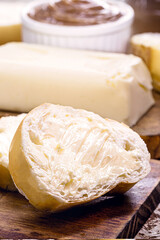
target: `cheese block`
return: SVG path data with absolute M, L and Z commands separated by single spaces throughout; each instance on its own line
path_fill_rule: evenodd
M 26 3 L 27 2 L 23 0 L 19 1 L 17 0 L 12 1 L 6 0 L 1 0 L 0 3 L 0 44 L 3 44 L 7 42 L 14 41 L 21 41 L 21 22 L 20 17 L 22 8 L 23 8 Z
M 151 91 L 152 87 L 150 74 L 147 68 L 140 58 L 131 55 L 84 51 L 73 50 L 48 47 L 44 46 L 21 43 L 11 43 L 0 47 L 0 87 L 1 91 L 0 98 L 0 109 L 15 111 L 27 112 L 37 106 L 46 102 L 71 106 L 76 108 L 80 108 L 97 113 L 103 117 L 107 117 L 133 126 L 143 114 L 152 106 L 154 102 Z
M 12 116 L 4 117 L 0 118 L 0 188 L 2 188 L 14 191 L 16 189 L 14 185 L 11 177 L 9 171 L 8 167 L 9 163 L 9 150 L 10 144 L 15 133 L 20 123 L 25 116 L 25 114 L 21 114 L 17 116 Z
M 138 34 L 132 37 L 131 41 L 132 49 L 133 54 L 134 54 L 142 58 L 147 65 L 151 73 L 153 80 L 153 87 L 160 92 L 160 33 L 145 33 L 141 34 Z
M 18 128 L 11 144 L 9 156 L 9 168 L 13 179 L 18 189 L 36 208 L 51 211 L 56 211 L 68 208 L 72 206 L 90 201 L 104 194 L 112 191 L 112 194 L 121 193 L 126 191 L 138 181 L 147 175 L 150 170 L 150 155 L 145 144 L 138 134 L 125 125 L 109 119 L 104 119 L 98 115 L 88 111 L 75 109 L 71 107 L 49 104 L 46 103 L 34 109 L 27 115 Z

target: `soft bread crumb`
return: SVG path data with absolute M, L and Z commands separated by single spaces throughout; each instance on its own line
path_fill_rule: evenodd
M 145 144 L 138 134 L 125 125 L 109 119 L 104 119 L 98 115 L 88 111 L 75 109 L 58 105 L 48 104 L 44 104 L 31 111 L 21 123 L 15 135 L 11 145 L 9 158 L 10 160 L 9 167 L 14 181 L 19 190 L 23 192 L 24 194 L 34 206 L 40 209 L 46 209 L 51 211 L 55 211 L 71 207 L 71 206 L 90 201 L 114 189 L 118 186 L 123 183 L 123 192 L 129 189 L 128 188 L 147 175 L 150 170 L 149 159 L 150 161 L 150 155 Z M 92 121 L 87 120 L 92 118 Z

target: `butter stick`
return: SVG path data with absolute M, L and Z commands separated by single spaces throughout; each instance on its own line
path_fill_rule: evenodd
M 15 111 L 26 112 L 39 105 L 45 102 L 66 105 L 91 111 L 97 113 L 105 118 L 110 118 L 133 126 L 138 120 L 154 103 L 151 91 L 152 87 L 150 74 L 147 68 L 140 58 L 132 55 L 116 54 L 86 51 L 79 51 L 67 49 L 61 49 L 43 46 L 20 43 L 10 43 L 0 47 L 0 87 L 1 91 L 0 98 L 0 109 Z

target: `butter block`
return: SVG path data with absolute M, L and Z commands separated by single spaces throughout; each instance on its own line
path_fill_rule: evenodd
M 0 118 L 0 188 L 6 189 L 8 190 L 15 191 L 16 189 L 16 188 L 13 182 L 8 168 L 9 162 L 9 148 L 14 135 L 20 123 L 25 116 L 27 114 L 21 114 L 17 116 L 12 116 L 4 117 Z
M 148 67 L 151 73 L 153 80 L 153 87 L 160 92 L 160 33 L 144 33 L 142 34 L 138 34 L 132 37 L 131 41 L 132 49 L 132 53 L 142 58 Z
M 0 1 L 0 44 L 2 44 L 13 41 L 21 41 L 21 22 L 20 17 L 21 11 L 24 6 L 26 3 L 26 1 L 21 0 L 23 1 Z
M 105 118 L 110 118 L 133 126 L 138 120 L 154 103 L 151 91 L 152 87 L 150 74 L 147 68 L 140 58 L 132 55 L 104 53 L 100 52 L 81 51 L 66 49 L 61 49 L 43 46 L 20 43 L 10 43 L 0 47 L 0 87 L 1 91 L 0 98 L 0 109 L 15 111 L 28 112 L 33 108 L 45 102 L 70 106 L 88 110 L 97 113 Z

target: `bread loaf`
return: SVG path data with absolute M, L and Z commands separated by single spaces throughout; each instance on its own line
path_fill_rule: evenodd
M 20 1 L 16 0 L 2 0 L 4 1 L 0 1 L 0 45 L 8 42 L 15 41 L 21 41 L 21 19 L 20 21 L 21 16 L 21 12 L 24 6 L 26 5 L 27 1 L 21 0 Z
M 31 111 L 25 118 L 20 125 L 14 137 L 10 148 L 9 163 L 9 168 L 13 179 L 20 192 L 25 195 L 36 208 L 45 210 L 56 211 L 68 208 L 72 206 L 90 201 L 102 195 L 111 191 L 115 193 L 124 192 L 132 186 L 138 181 L 147 175 L 150 170 L 150 163 L 149 165 L 150 156 L 145 144 L 138 134 L 125 125 L 109 119 L 104 119 L 98 115 L 84 110 L 78 110 L 71 107 L 49 104 L 43 104 Z
M 156 90 L 160 92 L 160 33 L 144 33 L 135 35 L 131 38 L 131 41 L 132 53 L 142 58 L 148 67 L 151 73 L 153 80 L 153 86 Z
M 9 150 L 10 144 L 15 133 L 20 123 L 25 116 L 25 114 L 20 114 L 22 115 L 5 117 L 0 118 L 0 187 L 5 189 L 12 190 L 16 190 L 16 189 L 11 178 L 8 168 L 9 162 Z

